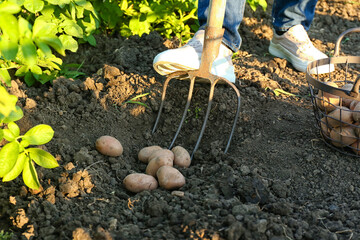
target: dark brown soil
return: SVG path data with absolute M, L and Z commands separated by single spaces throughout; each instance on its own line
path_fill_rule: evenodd
M 85 239 L 269 239 L 273 240 L 304 239 L 360 239 L 360 159 L 335 150 L 324 143 L 317 128 L 305 74 L 297 72 L 284 60 L 272 57 L 267 50 L 271 36 L 271 4 L 266 12 L 246 10 L 245 17 L 239 31 L 244 39 L 241 50 L 234 60 L 238 87 L 241 94 L 241 111 L 238 124 L 228 154 L 223 153 L 236 109 L 236 96 L 231 88 L 222 85 L 216 88 L 213 106 L 205 134 L 189 168 L 178 168 L 186 178 L 186 183 L 180 190 L 184 195 L 160 188 L 135 194 L 125 189 L 121 181 L 132 172 L 145 172 L 146 165 L 136 158 L 140 148 L 152 145 L 168 147 L 177 128 L 185 105 L 189 82 L 171 80 L 162 118 L 154 135 L 151 131 L 159 108 L 163 78 L 152 69 L 152 61 L 156 54 L 170 47 L 177 47 L 176 41 L 166 41 L 155 32 L 146 36 L 129 38 L 97 36 L 97 47 L 82 46 L 77 54 L 69 54 L 65 61 L 73 63 L 84 62 L 83 69 L 87 76 L 76 80 L 60 77 L 50 85 L 28 88 L 18 80 L 13 82 L 12 92 L 19 97 L 19 104 L 24 108 L 25 116 L 19 123 L 24 131 L 35 125 L 42 123 L 51 125 L 55 131 L 54 139 L 46 145 L 47 150 L 59 158 L 60 167 L 51 170 L 37 168 L 43 189 L 37 192 L 24 187 L 21 177 L 12 182 L 0 184 L 0 229 L 14 234 L 12 239 Z M 320 0 L 309 35 L 318 48 L 329 55 L 333 54 L 337 37 L 347 29 L 360 26 L 360 6 L 358 1 L 334 0 L 330 1 Z M 183 146 L 190 152 L 194 148 L 205 113 L 209 89 L 208 85 L 196 84 L 192 103 L 182 130 L 175 144 Z M 106 157 L 95 150 L 95 140 L 102 135 L 110 135 L 120 140 L 125 151 L 121 157 Z M 360 55 L 360 34 L 348 35 L 341 47 L 341 55 Z M 137 100 L 148 106 L 127 102 L 132 98 L 145 93 L 149 94 Z M 331 76 L 340 79 L 342 72 L 338 71 Z M 279 88 L 286 92 L 277 95 Z

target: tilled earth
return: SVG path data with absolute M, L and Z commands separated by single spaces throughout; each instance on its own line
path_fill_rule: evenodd
M 175 133 L 184 109 L 189 85 L 186 81 L 171 80 L 163 113 L 156 133 L 151 133 L 159 107 L 162 87 L 165 78 L 156 74 L 152 67 L 152 60 L 158 52 L 179 46 L 177 41 L 165 40 L 155 32 L 145 36 L 129 38 L 98 36 L 96 48 L 82 45 L 78 53 L 70 55 L 64 60 L 71 63 L 82 63 L 86 76 L 76 80 L 63 77 L 54 80 L 53 84 L 29 88 L 17 80 L 13 80 L 12 93 L 19 97 L 19 103 L 26 115 L 19 123 L 23 131 L 42 123 L 51 125 L 55 131 L 54 139 L 46 145 L 47 150 L 59 159 L 60 167 L 53 169 L 37 168 L 42 187 L 41 191 L 34 191 L 25 187 L 20 177 L 13 182 L 0 184 L 0 229 L 14 234 L 12 239 L 82 239 L 269 239 L 273 240 L 306 239 L 360 239 L 360 159 L 325 145 L 317 128 L 308 85 L 305 74 L 297 72 L 284 60 L 272 57 L 267 50 L 271 35 L 271 2 L 266 12 L 246 10 L 244 20 L 239 30 L 243 39 L 241 50 L 234 58 L 237 80 L 236 84 L 241 94 L 241 111 L 231 146 L 227 155 L 223 154 L 236 109 L 236 96 L 231 88 L 222 85 L 216 88 L 213 106 L 204 136 L 189 168 L 178 168 L 186 179 L 186 184 L 176 192 L 160 188 L 135 194 L 126 190 L 122 183 L 124 177 L 133 172 L 145 172 L 146 165 L 136 158 L 140 148 L 152 145 L 168 147 Z M 337 37 L 347 29 L 360 26 L 360 6 L 358 1 L 335 0 L 331 1 L 320 0 L 309 35 L 318 49 L 329 55 L 333 54 Z M 186 120 L 175 145 L 181 145 L 191 152 L 195 145 L 206 111 L 209 88 L 206 84 L 196 84 L 193 99 Z M 101 135 L 110 135 L 120 140 L 125 152 L 119 157 L 107 157 L 97 152 L 94 143 Z M 341 47 L 341 55 L 360 55 L 360 38 L 358 33 L 345 37 Z M 343 70 L 330 75 L 336 79 L 342 79 Z M 136 100 L 144 104 L 131 103 L 131 99 L 142 94 L 146 95 Z M 359 73 L 359 68 L 355 69 L 355 75 Z

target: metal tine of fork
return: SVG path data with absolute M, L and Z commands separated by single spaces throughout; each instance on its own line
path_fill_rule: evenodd
M 227 80 L 223 78 L 215 77 L 217 76 L 213 75 L 211 76 L 216 78 L 214 79 L 216 80 L 212 79 L 210 80 L 211 84 L 210 88 L 208 104 L 207 110 L 205 115 L 203 123 L 198 139 L 191 155 L 191 159 L 193 159 L 194 155 L 197 150 L 199 146 L 205 130 L 211 109 L 213 98 L 214 93 L 217 82 L 221 80 L 225 82 L 233 88 L 237 96 L 237 98 L 238 102 L 235 116 L 232 127 L 227 144 L 224 151 L 224 154 L 226 154 L 228 150 L 229 149 L 233 134 L 235 130 L 238 118 L 240 111 L 240 105 L 241 107 L 240 100 L 240 93 L 239 91 L 234 84 Z
M 186 117 L 190 104 L 192 97 L 195 81 L 195 76 L 190 76 L 190 85 L 187 100 L 186 105 L 184 110 L 183 115 L 177 130 L 175 136 L 174 136 L 172 141 L 169 147 L 170 150 L 173 146 L 179 134 Z
M 166 79 L 164 83 L 163 88 L 161 102 L 158 113 L 155 123 L 153 127 L 152 133 L 155 133 L 156 129 L 160 119 L 162 112 L 162 111 L 164 104 L 166 95 L 166 91 L 170 80 L 177 77 L 182 77 L 180 76 L 186 75 L 186 72 L 177 72 L 170 74 Z

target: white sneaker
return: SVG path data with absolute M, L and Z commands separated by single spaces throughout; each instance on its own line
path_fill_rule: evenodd
M 306 72 L 307 67 L 310 62 L 328 57 L 323 53 L 313 46 L 304 27 L 300 24 L 292 27 L 286 32 L 281 35 L 277 35 L 275 31 L 274 32 L 272 40 L 270 41 L 269 50 L 270 54 L 280 58 L 286 59 L 293 65 L 295 69 L 302 72 Z M 334 71 L 334 64 L 329 65 L 322 65 L 317 68 L 311 69 L 310 74 L 319 74 L 328 73 Z
M 154 69 L 161 75 L 168 75 L 174 72 L 179 71 L 183 71 L 199 69 L 201 60 L 201 56 L 203 49 L 204 38 L 205 30 L 199 30 L 189 42 L 183 46 L 179 48 L 175 49 L 170 49 L 160 53 L 154 58 L 153 65 Z M 234 69 L 232 61 L 232 56 L 233 52 L 223 44 L 221 43 L 218 57 L 214 61 L 211 69 L 211 73 L 218 76 L 226 79 L 233 83 L 235 83 L 236 78 L 235 77 Z

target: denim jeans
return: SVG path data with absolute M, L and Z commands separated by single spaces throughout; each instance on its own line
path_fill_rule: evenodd
M 285 31 L 297 24 L 302 24 L 306 30 L 308 30 L 314 17 L 317 0 L 274 0 L 272 11 L 272 22 L 274 30 L 279 31 Z M 225 30 L 223 41 L 231 50 L 235 52 L 239 50 L 242 40 L 240 35 L 238 29 L 243 18 L 244 11 L 246 0 L 227 0 L 223 26 Z M 209 0 L 198 0 L 198 17 L 200 26 L 200 30 L 204 28 L 206 24 L 209 11 Z

